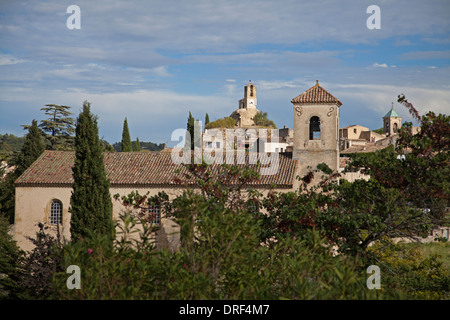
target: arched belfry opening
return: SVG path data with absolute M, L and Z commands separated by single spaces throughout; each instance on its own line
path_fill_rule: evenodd
M 314 116 L 310 118 L 309 126 L 309 130 L 310 140 L 320 140 L 321 138 L 321 131 L 320 118 L 316 116 Z

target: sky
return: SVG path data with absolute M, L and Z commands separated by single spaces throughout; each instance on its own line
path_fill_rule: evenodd
M 382 127 L 382 118 L 393 106 L 405 121 L 413 121 L 406 108 L 396 102 L 397 96 L 403 93 L 422 115 L 428 111 L 448 114 L 450 110 L 450 0 L 345 0 L 341 1 L 267 0 L 162 0 L 132 1 L 112 0 L 104 1 L 58 0 L 40 1 L 0 0 L 0 134 L 8 133 L 22 136 L 26 133 L 21 126 L 47 117 L 40 109 L 47 104 L 69 105 L 76 119 L 85 100 L 91 103 L 91 112 L 98 116 L 99 136 L 111 143 L 121 141 L 124 118 L 128 121 L 131 138 L 170 145 L 178 143 L 171 140 L 171 135 L 177 128 L 185 128 L 189 112 L 203 122 L 207 112 L 211 121 L 228 116 L 237 108 L 239 99 L 243 98 L 245 85 L 251 81 L 257 88 L 258 109 L 267 113 L 277 126 L 293 128 L 293 98 L 310 88 L 319 80 L 320 85 L 340 100 L 340 127 L 358 124 L 374 130 Z M 67 10 L 72 4 L 81 9 L 78 20 L 73 10 Z M 379 14 L 367 8 L 373 5 L 379 6 Z M 79 20 L 79 29 L 71 27 Z M 379 23 L 379 29 L 369 27 Z

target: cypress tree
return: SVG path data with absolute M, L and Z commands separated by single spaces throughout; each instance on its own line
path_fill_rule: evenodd
M 204 125 L 206 129 L 206 125 L 210 123 L 210 121 L 208 113 L 206 113 L 205 120 L 205 124 Z
M 45 145 L 43 139 L 43 132 L 38 128 L 37 121 L 33 119 L 32 124 L 28 129 L 29 131 L 25 138 L 25 142 L 20 151 L 15 162 L 17 168 L 15 172 L 17 178 L 39 157 L 45 149 Z
M 125 118 L 124 122 L 122 135 L 121 150 L 123 152 L 131 152 L 132 150 L 132 145 L 129 130 L 127 120 L 127 118 Z
M 95 233 L 110 235 L 112 240 L 114 236 L 114 224 L 112 218 L 112 206 L 111 197 L 109 191 L 109 181 L 106 177 L 106 172 L 104 163 L 102 143 L 98 135 L 97 117 L 90 113 L 90 104 L 85 101 L 83 105 L 83 110 L 80 114 L 77 120 L 75 142 L 75 161 L 73 169 L 73 176 L 74 182 L 69 211 L 71 212 L 71 236 L 73 241 L 83 238 L 90 237 Z
M 141 151 L 140 142 L 138 137 L 134 143 L 133 147 L 133 151 Z
M 187 135 L 185 148 L 192 150 L 194 149 L 194 136 L 195 120 L 192 115 L 190 111 L 189 114 L 187 125 L 187 134 L 188 132 L 190 136 L 188 140 L 188 135 Z

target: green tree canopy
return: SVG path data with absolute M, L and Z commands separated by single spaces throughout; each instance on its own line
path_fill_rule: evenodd
M 15 172 L 17 177 L 18 177 L 39 157 L 45 149 L 44 142 L 42 136 L 42 131 L 38 128 L 37 121 L 33 120 L 31 125 L 28 129 L 28 133 L 25 137 L 25 141 L 20 152 L 17 156 L 15 163 L 17 167 Z
M 141 151 L 141 148 L 139 138 L 137 137 L 135 142 L 133 144 L 133 151 L 137 151 L 135 152 Z
M 0 182 L 0 211 L 9 217 L 10 223 L 14 223 L 15 201 L 15 187 L 14 182 L 42 153 L 45 149 L 45 144 L 44 144 L 42 131 L 38 128 L 37 121 L 33 120 L 31 126 L 28 126 L 28 132 L 24 139 L 24 143 L 19 153 L 11 159 L 11 164 L 17 167 L 13 172 L 8 174 L 4 180 Z
M 41 108 L 49 118 L 40 121 L 39 127 L 45 133 L 45 137 L 48 143 L 48 148 L 52 150 L 72 150 L 73 148 L 74 139 L 73 135 L 75 131 L 75 120 L 71 117 L 72 113 L 69 111 L 71 107 L 62 105 L 48 104 L 43 108 Z M 23 127 L 26 129 L 30 126 L 24 125 Z

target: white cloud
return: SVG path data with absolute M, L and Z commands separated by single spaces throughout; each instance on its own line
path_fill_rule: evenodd
M 368 108 L 382 115 L 390 108 L 392 102 L 394 102 L 394 106 L 399 114 L 403 116 L 404 120 L 409 117 L 407 110 L 396 102 L 398 95 L 405 94 L 406 98 L 413 104 L 420 114 L 424 114 L 429 111 L 433 111 L 437 113 L 441 113 L 448 114 L 450 97 L 450 91 L 444 88 L 438 89 L 430 89 L 418 87 L 389 85 L 369 84 L 332 84 L 336 89 L 332 92 L 345 104 L 346 101 L 356 102 L 364 108 Z
M 375 62 L 372 66 L 372 67 L 377 68 L 388 68 L 388 65 L 385 63 L 379 64 Z
M 14 56 L 7 54 L 0 54 L 0 66 L 5 65 L 13 65 L 19 63 L 26 62 L 26 60 L 19 59 L 14 57 Z

